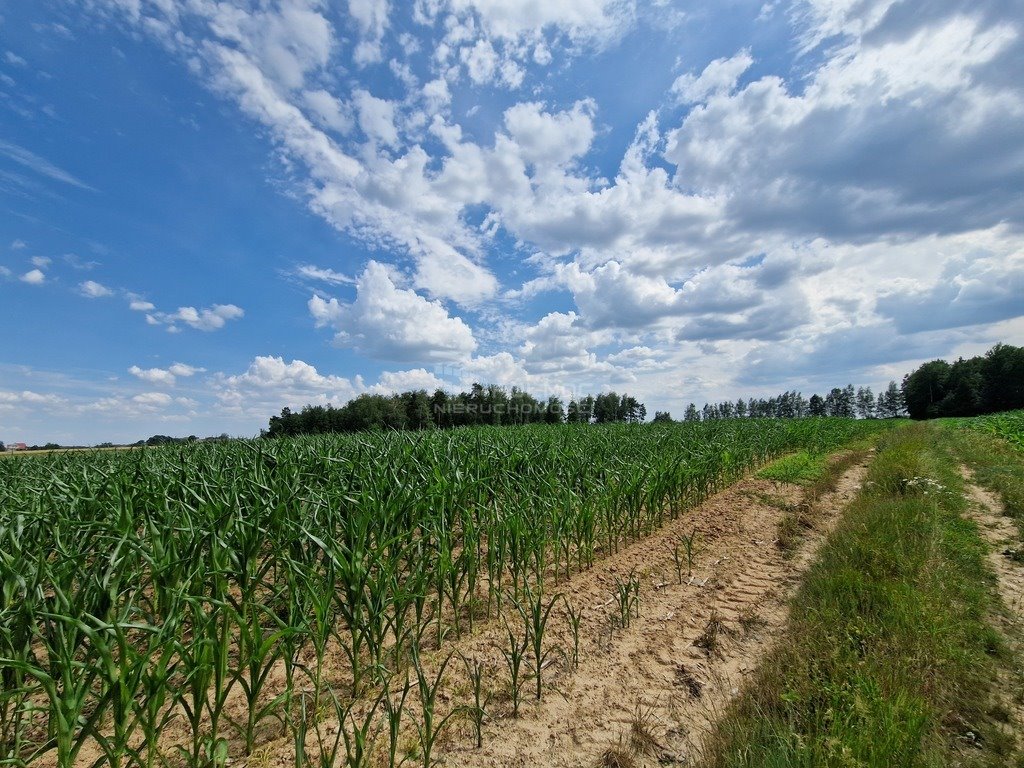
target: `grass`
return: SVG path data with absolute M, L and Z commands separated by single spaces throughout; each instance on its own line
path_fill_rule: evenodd
M 997 493 L 1003 502 L 1005 513 L 1014 518 L 1024 539 L 1024 449 L 996 435 L 980 431 L 977 427 L 982 426 L 993 417 L 983 417 L 983 419 L 965 419 L 951 420 L 944 424 L 960 458 L 970 467 L 977 482 Z M 963 430 L 949 427 L 968 427 Z
M 770 480 L 801 485 L 808 485 L 814 482 L 826 471 L 827 463 L 827 456 L 811 454 L 806 452 L 798 452 L 781 458 L 773 462 L 757 473 L 758 477 Z
M 746 766 L 934 766 L 952 764 L 1005 764 L 1012 747 L 992 718 L 991 693 L 999 655 L 1009 653 L 987 619 L 996 604 L 991 576 L 983 564 L 984 547 L 975 526 L 961 516 L 966 507 L 955 459 L 939 444 L 939 429 L 916 424 L 883 436 L 865 485 L 830 538 L 794 600 L 786 639 L 766 658 L 758 674 L 727 713 L 705 747 L 704 764 L 718 768 Z
M 832 457 L 817 454 L 799 453 L 788 456 L 766 467 L 758 476 L 767 477 L 764 473 L 768 472 L 772 479 L 782 482 L 789 482 L 803 486 L 802 498 L 797 505 L 781 505 L 785 513 L 777 525 L 777 545 L 786 557 L 790 557 L 795 554 L 806 533 L 814 527 L 816 504 L 822 496 L 835 490 L 845 472 L 853 466 L 864 461 L 870 451 L 870 443 L 864 442 L 851 446 L 842 454 Z M 788 476 L 795 479 L 782 479 Z M 799 457 L 807 457 L 806 461 Z

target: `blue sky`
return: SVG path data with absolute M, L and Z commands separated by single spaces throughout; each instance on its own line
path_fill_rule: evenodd
M 688 402 L 799 389 L 807 394 L 851 382 L 879 387 L 926 359 L 980 353 L 997 341 L 1024 344 L 1024 27 L 1015 2 L 829 0 L 687 3 L 651 0 L 347 0 L 0 0 L 0 300 L 8 318 L 0 353 L 0 440 L 73 444 L 134 440 L 154 434 L 254 434 L 283 406 L 344 401 L 360 393 L 488 382 L 562 395 L 616 388 L 679 416 Z

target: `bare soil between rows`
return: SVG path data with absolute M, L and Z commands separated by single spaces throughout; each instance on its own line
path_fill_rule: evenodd
M 835 490 L 820 497 L 801 517 L 809 526 L 795 555 L 784 553 L 777 543 L 779 522 L 805 502 L 801 487 L 749 477 L 724 490 L 662 529 L 608 557 L 558 588 L 585 612 L 578 670 L 563 668 L 552 675 L 553 687 L 539 704 L 528 705 L 517 720 L 506 715 L 492 720 L 485 729 L 482 749 L 475 748 L 467 728 L 453 728 L 446 740 L 441 762 L 451 766 L 596 766 L 610 750 L 628 752 L 637 766 L 692 764 L 704 736 L 785 627 L 788 601 L 819 545 L 859 488 L 867 468 L 863 462 L 842 473 Z M 639 614 L 626 629 L 614 629 L 617 606 L 611 601 L 616 579 L 636 571 L 641 581 Z M 676 541 L 696 528 L 698 553 L 692 575 L 678 583 L 671 550 Z M 486 632 L 457 650 L 489 660 L 492 670 L 501 670 L 500 637 Z M 554 635 L 569 641 L 567 622 L 559 615 Z
M 962 467 L 961 472 L 967 482 L 967 497 L 970 503 L 969 516 L 978 526 L 983 540 L 989 547 L 987 559 L 990 568 L 996 574 L 998 590 L 1005 611 L 991 618 L 1007 640 L 1015 649 L 1016 668 L 1000 669 L 999 698 L 1008 716 L 1002 726 L 1006 735 L 1014 740 L 1018 754 L 1024 754 L 1024 655 L 1024 563 L 1018 560 L 1024 550 L 1018 529 L 1011 517 L 1004 513 L 1003 505 L 996 495 L 975 484 L 968 468 Z

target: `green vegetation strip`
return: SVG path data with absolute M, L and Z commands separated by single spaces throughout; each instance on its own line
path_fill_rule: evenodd
M 707 747 L 706 764 L 714 766 L 936 766 L 960 762 L 1003 761 L 1010 746 L 991 723 L 986 711 L 996 656 L 1007 652 L 985 618 L 994 607 L 991 578 L 982 562 L 984 549 L 975 526 L 962 517 L 966 504 L 956 462 L 938 439 L 940 430 L 919 424 L 883 435 L 865 486 L 824 548 L 794 601 L 787 639 L 764 663 L 755 679 L 723 719 Z
M 760 471 L 758 477 L 779 482 L 786 482 L 801 485 L 808 485 L 814 482 L 824 474 L 827 464 L 827 456 L 819 454 L 813 455 L 806 452 L 799 452 L 777 460 Z
M 1024 537 L 1024 410 L 965 419 L 949 419 L 946 424 L 961 428 L 952 433 L 958 452 L 971 469 L 978 482 L 999 494 L 1003 502 L 1006 513 L 1013 516 Z

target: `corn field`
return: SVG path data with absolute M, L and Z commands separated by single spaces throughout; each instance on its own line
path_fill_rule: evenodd
M 836 419 L 726 420 L 691 424 L 479 428 L 415 433 L 381 433 L 192 445 L 119 452 L 80 452 L 0 460 L 0 765 L 221 766 L 250 754 L 269 740 L 291 739 L 295 766 L 361 765 L 414 763 L 430 767 L 437 735 L 457 708 L 436 698 L 441 676 L 467 673 L 477 695 L 456 706 L 482 719 L 479 669 L 443 657 L 446 642 L 517 614 L 528 620 L 522 639 L 510 628 L 510 674 L 521 679 L 535 669 L 538 699 L 546 650 L 542 633 L 559 583 L 676 516 L 765 462 L 791 451 L 827 452 L 882 426 L 877 422 Z M 427 673 L 426 653 L 444 659 L 436 672 Z M 412 733 L 418 748 L 403 754 L 402 735 Z
M 1024 449 L 1024 410 L 1018 410 L 976 417 L 961 419 L 958 423 L 969 428 L 989 433 L 1006 440 L 1018 448 Z

